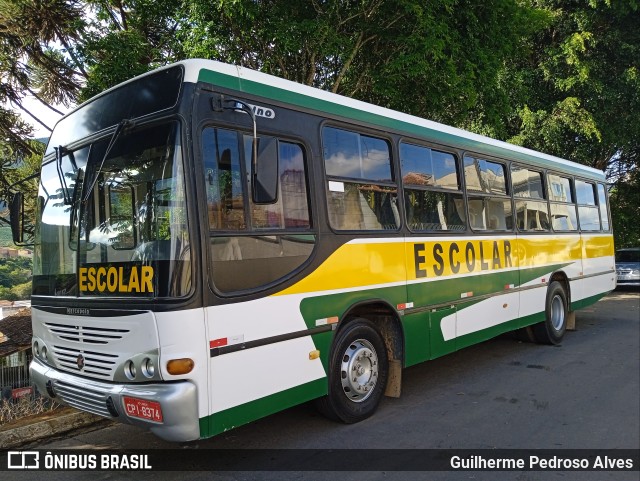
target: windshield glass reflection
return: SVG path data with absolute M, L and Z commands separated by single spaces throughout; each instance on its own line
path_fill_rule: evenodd
M 34 295 L 107 296 L 135 296 L 158 297 L 186 295 L 191 289 L 190 253 L 184 185 L 184 175 L 179 138 L 179 123 L 171 122 L 158 125 L 142 126 L 119 136 L 105 158 L 110 136 L 70 153 L 60 160 L 68 195 L 72 200 L 70 205 L 64 204 L 64 187 L 57 172 L 55 161 L 44 166 L 39 197 L 40 210 L 34 258 Z

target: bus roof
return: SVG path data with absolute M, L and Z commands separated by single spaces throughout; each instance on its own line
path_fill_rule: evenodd
M 605 182 L 606 178 L 604 172 L 588 166 L 443 124 L 371 104 L 246 68 L 211 60 L 197 59 L 189 59 L 159 68 L 116 86 L 83 103 L 63 118 L 71 114 L 86 104 L 124 84 L 176 65 L 183 65 L 185 70 L 184 81 L 194 83 L 201 81 L 282 102 L 309 110 L 350 119 L 368 124 L 386 130 L 398 132 L 444 145 L 453 146 L 474 153 L 488 155 L 521 162 L 542 168 L 568 173 Z
M 510 159 L 557 171 L 564 171 L 577 175 L 604 181 L 605 177 L 602 171 L 557 157 L 432 121 L 360 101 L 253 70 L 210 60 L 193 59 L 179 62 L 185 66 L 185 81 L 190 82 L 204 81 L 250 94 L 262 96 L 304 108 L 363 122 L 383 128 L 430 140 L 444 145 L 457 146 L 468 151 Z

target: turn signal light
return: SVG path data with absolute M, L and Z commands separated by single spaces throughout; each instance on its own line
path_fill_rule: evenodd
M 167 362 L 167 370 L 169 374 L 174 375 L 180 375 L 187 374 L 192 371 L 194 365 L 194 361 L 189 358 L 183 358 L 179 359 L 174 359 Z

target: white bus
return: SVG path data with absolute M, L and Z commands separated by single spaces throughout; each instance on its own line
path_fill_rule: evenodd
M 211 436 L 313 398 L 328 417 L 352 424 L 374 414 L 382 395 L 400 396 L 402 369 L 514 330 L 537 342 L 559 344 L 577 309 L 593 303 L 615 287 L 614 250 L 603 172 L 572 162 L 239 67 L 203 60 L 188 60 L 152 72 L 118 86 L 81 105 L 58 122 L 48 144 L 42 166 L 35 239 L 32 309 L 34 338 L 31 376 L 39 391 L 63 403 L 119 421 L 141 426 L 170 441 L 186 441 Z M 20 196 L 16 196 L 12 211 L 20 215 Z

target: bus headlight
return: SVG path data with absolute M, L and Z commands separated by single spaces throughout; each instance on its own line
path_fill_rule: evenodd
M 132 360 L 128 360 L 124 365 L 124 373 L 126 377 L 130 380 L 134 380 L 136 376 L 136 368 Z
M 34 357 L 36 357 L 44 361 L 48 361 L 47 360 L 48 351 L 46 345 L 40 340 L 35 340 L 33 344 L 33 351 Z
M 141 364 L 141 371 L 142 373 L 145 377 L 150 379 L 154 377 L 155 373 L 155 367 L 153 361 L 149 358 L 144 358 Z

